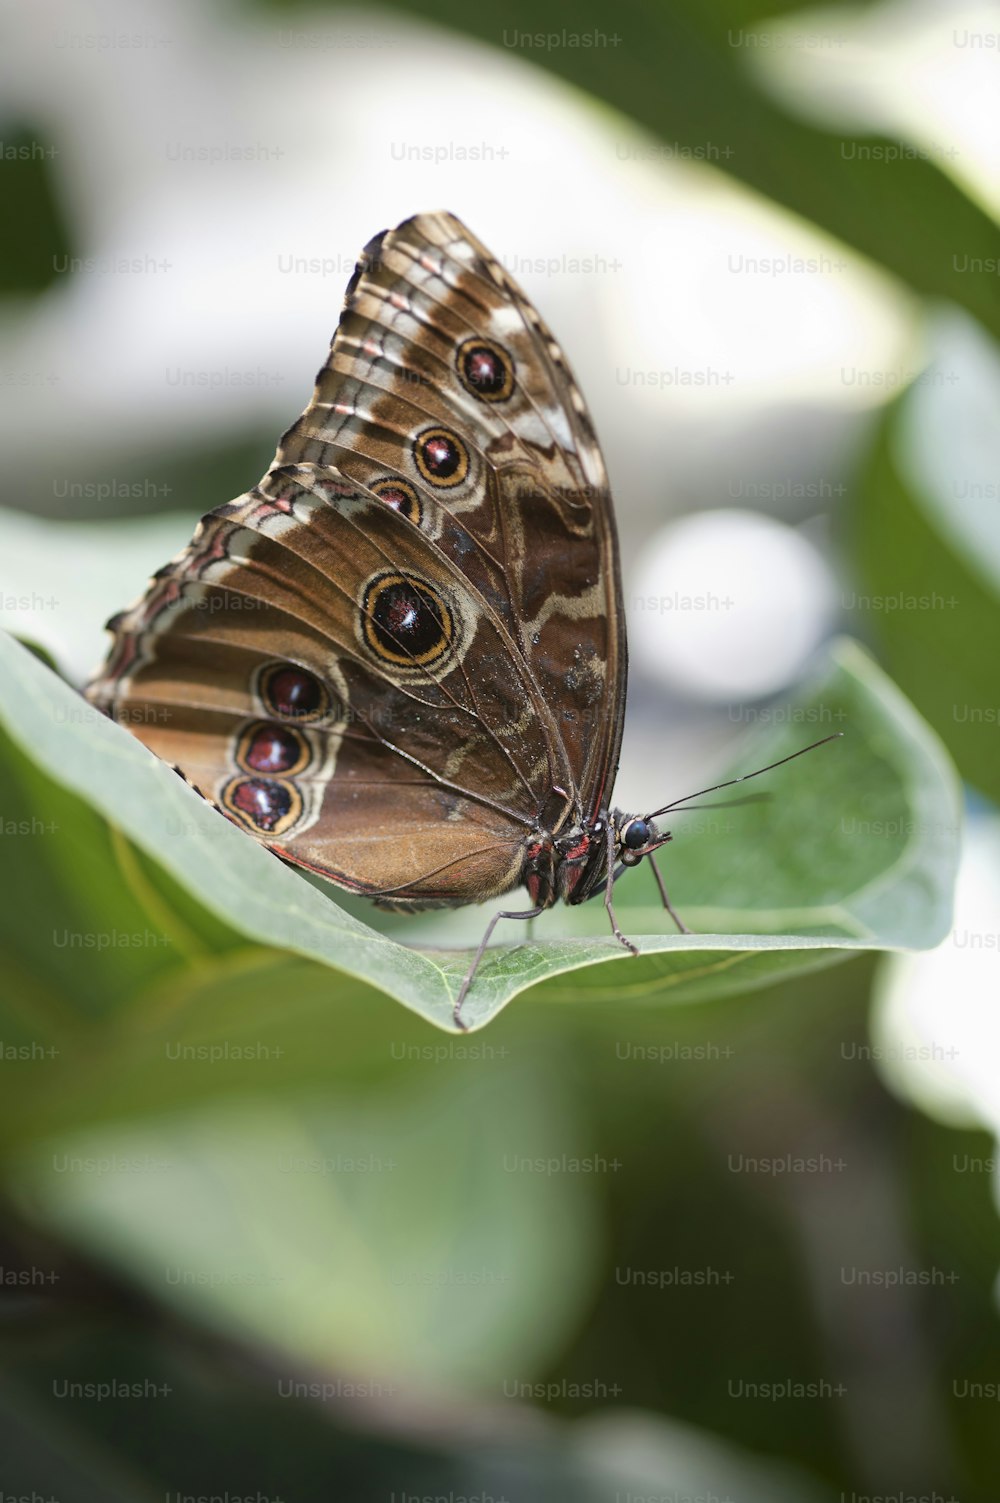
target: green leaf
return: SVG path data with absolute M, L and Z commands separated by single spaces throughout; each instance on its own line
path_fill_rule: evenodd
M 744 771 L 786 754 L 822 731 L 844 726 L 844 738 L 782 770 L 773 804 L 742 809 L 729 830 L 685 840 L 678 819 L 670 877 L 676 903 L 696 934 L 672 934 L 639 873 L 620 884 L 620 914 L 643 954 L 633 959 L 609 936 L 601 903 L 545 915 L 545 931 L 563 936 L 489 952 L 468 1000 L 465 1021 L 480 1027 L 513 997 L 541 983 L 568 997 L 622 994 L 683 1001 L 757 987 L 780 975 L 831 963 L 849 950 L 919 948 L 937 943 L 948 929 L 958 830 L 957 795 L 947 762 L 921 722 L 870 660 L 853 644 L 843 641 L 798 702 L 752 739 L 739 759 Z M 83 801 L 82 813 L 70 804 L 52 838 L 25 839 L 5 878 L 14 895 L 6 943 L 29 988 L 18 997 L 22 1011 L 32 1012 L 30 980 L 39 975 L 49 1029 L 58 1033 L 82 991 L 100 1013 L 122 1009 L 138 984 L 159 986 L 158 1009 L 176 1017 L 200 986 L 213 953 L 233 949 L 237 937 L 319 960 L 344 977 L 376 987 L 442 1028 L 451 1028 L 452 1001 L 470 960 L 466 951 L 409 949 L 363 923 L 216 813 L 126 731 L 97 713 L 15 642 L 0 638 L 0 718 L 15 749 L 7 754 L 12 789 L 30 758 L 32 779 L 47 778 Z M 435 915 L 437 942 L 453 943 L 479 915 Z M 109 865 L 117 859 L 132 908 L 125 923 L 115 916 Z M 78 916 L 70 930 L 42 895 L 47 882 Z M 138 860 L 119 836 L 107 842 L 93 809 L 157 865 Z M 75 937 L 54 969 L 53 933 Z M 245 957 L 251 966 L 267 961 L 259 950 Z M 34 902 L 16 901 L 21 883 Z

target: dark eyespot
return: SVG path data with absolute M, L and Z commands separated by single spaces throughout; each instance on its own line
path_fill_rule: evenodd
M 310 752 L 304 737 L 294 730 L 272 722 L 255 722 L 242 733 L 237 746 L 236 763 L 249 771 L 264 774 L 274 774 L 300 772 L 309 762 Z
M 436 590 L 426 581 L 388 573 L 373 580 L 366 589 L 362 604 L 362 633 L 367 646 L 381 659 L 409 666 L 421 666 L 434 662 L 446 652 L 452 640 L 454 629 L 452 613 Z
M 510 355 L 499 344 L 476 337 L 463 341 L 457 352 L 456 362 L 458 373 L 463 385 L 474 395 L 484 401 L 497 402 L 507 399 L 514 390 L 514 366 Z
M 648 823 L 641 819 L 633 819 L 624 831 L 623 841 L 626 848 L 630 850 L 637 850 L 646 845 L 650 837 L 650 828 Z
M 384 502 L 416 525 L 420 524 L 422 513 L 420 501 L 415 488 L 408 482 L 398 478 L 390 477 L 374 481 L 369 488 Z
M 230 781 L 223 790 L 222 801 L 224 808 L 234 815 L 239 822 L 260 833 L 272 835 L 286 833 L 303 812 L 301 795 L 292 783 L 284 780 L 258 777 L 240 777 Z
M 309 672 L 291 664 L 278 663 L 266 667 L 260 675 L 259 693 L 266 709 L 278 718 L 302 722 L 317 719 L 328 709 L 328 697 L 320 681 Z
M 466 479 L 469 469 L 469 458 L 467 449 L 457 435 L 443 428 L 431 428 L 418 435 L 414 443 L 414 456 L 420 475 L 431 484 L 438 487 L 452 487 L 460 484 Z

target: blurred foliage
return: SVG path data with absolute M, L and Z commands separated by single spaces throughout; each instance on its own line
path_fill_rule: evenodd
M 1000 716 L 1000 658 L 995 650 L 1000 630 L 1000 478 L 997 412 L 1000 401 L 1000 355 L 982 333 L 953 320 L 937 320 L 935 358 L 922 378 L 889 409 L 880 425 L 851 514 L 851 550 L 862 596 L 853 622 L 877 645 L 897 680 L 938 731 L 966 779 L 995 801 L 1000 799 L 1000 757 L 996 746 Z
M 397 1394 L 454 1389 L 497 1393 L 508 1373 L 534 1373 L 567 1338 L 580 1306 L 592 1293 L 602 1248 L 597 1209 L 583 1176 L 517 1173 L 514 1160 L 559 1157 L 585 1130 L 544 1059 L 480 1058 L 471 1071 L 453 1075 L 444 1097 L 430 1080 L 412 1084 L 389 1052 L 361 1100 L 352 1100 L 346 1060 L 330 1072 L 323 1097 L 285 1099 L 299 1082 L 283 1061 L 301 1046 L 287 1023 L 255 1050 L 260 1095 L 220 1112 L 215 1103 L 168 1118 L 74 1134 L 63 1158 L 46 1146 L 20 1158 L 16 1187 L 35 1218 L 121 1267 L 157 1297 L 184 1310 L 197 1309 L 204 1322 L 288 1353 L 300 1368 L 325 1364 L 342 1372 L 374 1374 Z M 241 1044 L 193 1045 L 170 1035 L 156 1041 L 159 1070 L 186 1076 L 185 1050 L 204 1050 L 205 1074 L 217 1077 Z M 269 1234 L 257 1219 L 261 1203 L 279 1213 Z M 107 1166 L 101 1173 L 74 1172 L 70 1165 L 80 1161 Z M 302 971 L 293 965 L 279 981 L 295 985 Z M 122 1163 L 160 1168 L 115 1171 Z
M 951 546 L 902 474 L 897 461 L 900 413 L 893 413 L 879 435 L 856 516 L 859 566 L 866 590 L 876 603 L 858 614 L 879 644 L 897 680 L 940 733 L 966 778 L 995 800 L 1000 798 L 1000 757 L 997 753 L 997 719 L 1000 714 L 1000 656 L 985 644 L 995 642 L 1000 616 L 1000 595 Z M 915 602 L 895 609 L 880 602 Z M 937 600 L 938 610 L 918 604 Z M 878 505 L 867 504 L 877 495 Z
M 255 425 L 253 433 L 229 443 L 178 450 L 173 444 L 163 452 L 146 451 L 139 458 L 106 456 L 106 470 L 75 466 L 73 476 L 54 476 L 50 486 L 33 494 L 33 514 L 74 520 L 80 517 L 130 519 L 168 511 L 184 511 L 199 515 L 217 505 L 219 496 L 230 496 L 250 476 L 263 475 L 274 456 L 274 434 L 262 432 L 260 423 Z
M 991 1409 L 948 1398 L 954 1373 L 991 1378 L 997 1335 L 982 1317 L 1000 1248 L 987 1173 L 955 1173 L 955 1155 L 987 1156 L 986 1136 L 936 1127 L 889 1099 L 864 1056 L 870 958 L 757 994 L 660 1015 L 632 1002 L 510 1008 L 484 1038 L 427 1049 L 425 1025 L 397 1007 L 347 1003 L 334 1057 L 311 1091 L 284 1079 L 283 1060 L 271 1057 L 268 1087 L 248 1096 L 234 1059 L 168 1067 L 216 1077 L 215 1104 L 166 1114 L 137 1100 L 99 1129 L 51 1135 L 8 1158 L 15 1211 L 4 1222 L 26 1245 L 3 1250 L 3 1264 L 58 1272 L 54 1284 L 16 1291 L 2 1338 L 14 1435 L 45 1426 L 52 1487 L 68 1454 L 115 1478 L 124 1461 L 172 1489 L 200 1492 L 249 1484 L 294 1499 L 328 1498 L 332 1464 L 351 1498 L 378 1499 L 381 1488 L 487 1491 L 511 1499 L 613 1497 L 616 1490 L 658 1494 L 675 1487 L 741 1499 L 786 1497 L 703 1436 L 697 1467 L 685 1467 L 685 1431 L 617 1446 L 607 1431 L 600 1494 L 579 1449 L 596 1412 L 625 1427 L 631 1415 L 664 1413 L 762 1453 L 790 1457 L 828 1483 L 829 1495 L 790 1479 L 787 1496 L 802 1503 L 862 1486 L 923 1494 L 961 1474 L 963 1503 L 988 1503 L 1000 1451 Z M 165 1371 L 174 1394 L 146 1402 L 137 1424 L 125 1405 L 56 1401 L 50 1378 L 156 1377 Z M 804 1382 L 845 1380 L 844 1396 L 787 1404 L 735 1399 L 729 1384 L 791 1377 Z M 841 1266 L 936 1268 L 955 1277 L 922 1289 L 869 1290 L 841 1282 Z M 588 1174 L 514 1174 L 502 1161 L 528 1143 L 530 1152 L 587 1155 L 600 1167 Z M 545 1408 L 574 1425 L 570 1433 L 529 1424 L 514 1383 L 555 1384 Z M 749 1172 L 748 1161 L 777 1161 L 810 1154 L 826 1164 L 819 1174 Z M 290 1378 L 333 1385 L 325 1402 L 274 1397 Z M 282 978 L 287 1008 L 319 975 L 302 962 Z M 574 1449 L 576 1495 L 552 1468 L 562 1448 Z M 266 1043 L 295 1042 L 272 999 Z M 275 1175 L 286 1154 L 327 1164 Z M 293 1487 L 281 1469 L 290 1452 L 303 1457 Z M 464 1347 L 464 1382 L 446 1381 Z M 384 1168 L 352 1171 L 358 1152 Z M 432 1328 L 442 1341 L 424 1368 Z M 353 1292 L 357 1308 L 329 1316 Z M 41 1246 L 18 1228 L 43 1227 Z M 47 1063 L 18 1066 L 40 1080 Z
M 862 879 L 878 882 L 907 854 L 915 870 L 861 916 L 877 945 L 934 940 L 944 925 L 954 859 L 954 792 L 935 743 L 876 671 L 858 668 L 843 700 L 863 734 L 789 768 L 778 807 L 740 809 L 728 830 L 686 815 L 674 899 L 698 927 L 761 929 L 703 978 L 705 954 L 670 940 L 631 963 L 589 936 L 497 953 L 483 977 L 490 1009 L 531 988 L 481 1036 L 459 1040 L 430 1029 L 412 1006 L 441 1022 L 465 956 L 400 952 L 231 829 L 114 727 L 61 713 L 73 701 L 17 650 L 5 656 L 3 971 L 0 986 L 4 1215 L 0 1291 L 0 1482 L 7 1493 L 46 1491 L 73 1503 L 143 1501 L 166 1491 L 376 1500 L 395 1492 L 602 1503 L 614 1495 L 731 1496 L 735 1503 L 822 1503 L 838 1492 L 956 1493 L 964 1503 L 994 1503 L 1000 1455 L 995 1402 L 959 1399 L 955 1379 L 997 1382 L 1000 1342 L 991 1293 L 1000 1251 L 988 1136 L 945 1129 L 891 1100 L 864 1055 L 873 956 L 826 947 L 768 949 L 768 933 L 850 934 L 841 899 Z M 766 91 L 730 34 L 796 8 L 787 0 L 675 0 L 573 10 L 512 0 L 500 14 L 443 0 L 407 0 L 396 7 L 543 67 L 680 150 L 731 146 L 724 171 L 887 267 L 910 291 L 965 308 L 988 339 L 1000 326 L 995 281 L 956 270 L 956 258 L 995 255 L 995 226 L 929 161 L 864 162 L 848 137 L 794 119 Z M 913 447 L 928 410 L 911 391 L 877 421 L 842 540 L 849 574 L 872 596 L 953 596 L 949 610 L 861 608 L 851 617 L 976 786 L 997 798 L 996 721 L 956 716 L 955 706 L 999 707 L 997 572 L 989 549 L 957 536 Z M 44 142 L 7 130 L 5 140 L 31 149 L 3 162 L 5 203 L 17 228 L 0 247 L 2 290 L 42 293 L 71 245 Z M 270 458 L 256 438 L 208 455 L 175 454 L 142 464 L 169 500 L 128 499 L 129 510 L 212 506 Z M 734 1399 L 730 1381 L 844 1381 L 844 1395 L 784 1404 Z M 166 1381 L 171 1395 L 134 1404 L 59 1399 L 55 1382 Z M 847 1267 L 939 1270 L 933 1286 L 866 1290 L 843 1279 Z M 588 49 L 508 44 L 510 34 L 564 31 L 615 33 L 616 44 Z M 663 926 L 641 873 L 622 893 L 622 914 L 641 930 Z M 591 1160 L 590 1172 L 509 1171 L 503 1156 Z M 748 1172 L 745 1160 L 818 1155 L 820 1173 Z M 59 941 L 68 934 L 146 935 L 145 943 L 81 949 Z M 282 1399 L 283 1380 L 332 1383 L 327 1400 Z M 961 452 L 961 421 L 947 409 L 938 447 Z M 506 1381 L 553 1385 L 527 1400 L 506 1397 Z M 427 931 L 387 919 L 386 934 L 420 943 Z M 121 514 L 97 492 L 74 515 Z M 888 828 L 847 842 L 844 818 Z M 792 748 L 779 737 L 748 754 L 755 762 Z
M 393 1384 L 368 1380 L 363 1394 L 347 1379 L 330 1376 L 315 1381 L 316 1396 L 297 1397 L 279 1363 L 267 1354 L 212 1338 L 182 1321 L 165 1330 L 154 1306 L 79 1260 L 68 1266 L 63 1258 L 59 1274 L 75 1281 L 70 1300 L 49 1302 L 45 1352 L 17 1342 L 4 1342 L 9 1380 L 0 1396 L 0 1430 L 6 1482 L 30 1498 L 40 1485 L 72 1503 L 141 1503 L 166 1496 L 321 1503 L 344 1498 L 356 1503 L 433 1498 L 463 1503 L 606 1503 L 609 1498 L 665 1496 L 675 1499 L 738 1496 L 742 1503 L 832 1503 L 831 1494 L 787 1468 L 706 1439 L 680 1424 L 628 1412 L 608 1412 L 569 1425 L 501 1403 L 479 1405 L 467 1430 L 448 1432 L 454 1410 L 428 1403 L 409 1412 L 392 1407 Z M 72 1423 L 51 1392 L 50 1371 L 56 1361 L 65 1384 L 133 1383 L 153 1390 L 142 1405 L 142 1423 L 122 1420 L 120 1406 L 95 1400 L 78 1402 Z
M 825 131 L 792 116 L 773 99 L 747 64 L 745 48 L 732 40 L 742 29 L 796 8 L 791 3 L 755 3 L 751 0 L 620 0 L 611 11 L 597 0 L 575 5 L 570 16 L 559 0 L 508 0 L 501 11 L 467 5 L 461 0 L 398 0 L 395 7 L 468 34 L 543 67 L 631 118 L 658 140 L 703 154 L 707 148 L 733 148 L 731 157 L 708 157 L 727 173 L 817 225 L 891 271 L 919 294 L 950 299 L 965 307 L 995 334 L 1000 333 L 1000 301 L 988 276 L 969 275 L 955 267 L 956 252 L 987 259 L 995 255 L 997 229 L 990 218 L 930 162 L 914 157 L 887 163 L 853 151 L 862 138 Z M 565 31 L 601 34 L 616 41 L 594 46 L 543 45 L 546 33 L 560 38 Z M 838 9 L 826 9 L 823 19 L 835 31 Z M 504 40 L 520 33 L 537 41 L 516 45 Z
M 57 279 L 57 265 L 74 252 L 69 232 L 53 185 L 51 167 L 57 148 L 40 134 L 25 128 L 7 127 L 3 140 L 3 198 L 8 224 L 17 227 L 16 232 L 4 235 L 0 244 L 0 295 L 42 292 Z

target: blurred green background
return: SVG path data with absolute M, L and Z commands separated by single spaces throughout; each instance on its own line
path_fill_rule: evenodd
M 745 0 L 490 10 L 424 2 L 387 9 L 104 0 L 17 8 L 10 0 L 0 70 L 3 187 L 0 622 L 13 637 L 0 651 L 0 1352 L 0 1491 L 84 1503 L 207 1495 L 283 1499 L 800 1503 L 877 1495 L 994 1503 L 1000 1466 L 995 1130 L 1000 1114 L 1000 823 L 1000 476 L 997 259 L 996 7 L 925 0 L 801 10 Z M 247 842 L 73 696 L 104 650 L 101 626 L 188 537 L 194 518 L 253 484 L 308 395 L 359 246 L 385 225 L 438 206 L 456 211 L 520 280 L 564 345 L 591 405 L 616 491 L 633 662 L 619 802 L 644 809 L 839 728 L 846 739 L 787 768 L 770 803 L 679 818 L 667 868 L 674 902 L 705 939 L 668 939 L 645 871 L 621 889 L 626 928 L 646 937 L 640 961 L 610 958 L 602 913 L 550 913 L 529 944 L 491 958 L 472 1035 L 447 1034 L 448 993 L 484 923 L 480 911 L 400 922 L 321 890 Z M 682 602 L 702 590 L 730 603 L 702 610 Z

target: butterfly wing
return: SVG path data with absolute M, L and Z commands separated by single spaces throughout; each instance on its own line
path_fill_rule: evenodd
M 624 635 L 613 521 L 601 460 L 583 404 L 554 342 L 505 272 L 451 215 L 419 215 L 367 246 L 311 405 L 286 435 L 261 486 L 204 518 L 189 548 L 158 574 L 140 603 L 110 623 L 116 636 L 108 664 L 87 692 L 236 820 L 279 853 L 351 889 L 397 903 L 472 902 L 518 885 L 527 844 L 537 833 L 597 807 L 617 761 L 624 694 Z
M 378 486 L 385 476 L 405 476 L 417 495 L 423 527 L 475 582 L 507 624 L 548 703 L 554 707 L 584 815 L 596 813 L 617 769 L 626 687 L 626 644 L 615 526 L 605 467 L 582 396 L 555 341 L 533 306 L 499 262 L 453 215 L 419 215 L 369 242 L 351 284 L 344 313 L 311 404 L 279 445 L 278 458 L 334 464 L 360 483 Z

